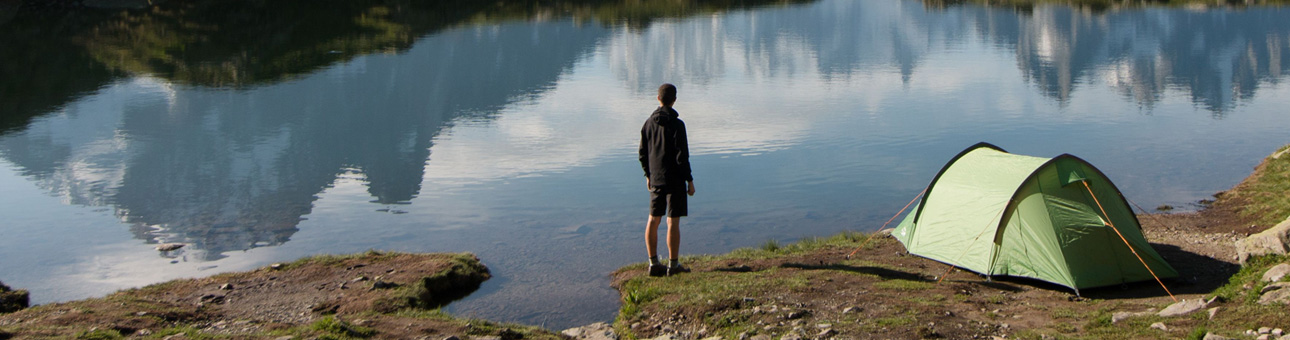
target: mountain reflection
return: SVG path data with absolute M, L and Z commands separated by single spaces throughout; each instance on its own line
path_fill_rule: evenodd
M 1080 85 L 1105 83 L 1127 98 L 1149 107 L 1161 100 L 1166 90 L 1181 90 L 1189 94 L 1192 102 L 1219 117 L 1236 105 L 1252 98 L 1262 84 L 1277 84 L 1288 71 L 1281 66 L 1290 62 L 1290 20 L 1285 20 L 1289 12 L 1281 8 L 1185 10 L 1168 8 L 1148 8 L 1094 13 L 1088 10 L 1061 6 L 1038 6 L 1020 14 L 1008 9 L 973 7 L 956 7 L 946 11 L 973 21 L 974 28 L 993 43 L 1009 47 L 1015 51 L 1019 69 L 1046 95 L 1065 104 Z
M 112 205 L 138 238 L 154 242 L 184 242 L 190 258 L 212 260 L 223 257 L 222 252 L 286 243 L 321 192 L 341 177 L 361 177 L 376 204 L 404 204 L 418 195 L 434 137 L 456 119 L 486 120 L 502 107 L 550 88 L 558 77 L 608 35 L 608 27 L 584 22 L 630 11 L 623 21 L 775 3 L 779 1 L 691 1 L 672 4 L 684 8 L 639 10 L 635 1 L 568 1 L 539 6 L 517 6 L 512 2 L 318 1 L 170 1 L 155 5 L 124 0 L 115 4 L 143 8 L 126 11 L 81 10 L 46 12 L 34 10 L 5 18 L 0 44 L 4 78 L 0 78 L 1 156 L 19 166 L 22 174 L 73 205 Z M 550 18 L 552 13 L 575 13 L 572 19 Z M 93 103 L 77 101 L 98 90 Z M 460 26 L 476 20 L 495 24 Z
M 1279 9 L 1190 11 L 1174 9 L 1142 9 L 1094 13 L 1062 6 L 1036 6 L 1025 11 L 965 5 L 930 10 L 912 1 L 830 1 L 686 20 L 655 19 L 801 1 L 683 1 L 679 2 L 601 1 L 512 2 L 448 1 L 171 1 L 132 11 L 14 12 L 12 0 L 0 6 L 0 155 L 43 188 L 77 205 L 112 206 L 137 237 L 152 242 L 189 242 L 202 260 L 218 259 L 223 252 L 287 243 L 322 192 L 343 176 L 362 178 L 374 204 L 405 204 L 420 195 L 434 139 L 457 120 L 491 121 L 501 108 L 549 90 L 574 64 L 603 48 L 611 74 L 639 94 L 665 81 L 704 85 L 722 78 L 818 77 L 843 80 L 862 73 L 897 72 L 903 81 L 938 76 L 919 70 L 925 60 L 976 39 L 1015 57 L 1022 75 L 1044 95 L 1064 104 L 1083 86 L 1105 84 L 1143 106 L 1155 105 L 1167 91 L 1182 91 L 1217 117 L 1255 95 L 1260 86 L 1280 83 L 1290 46 L 1290 23 Z

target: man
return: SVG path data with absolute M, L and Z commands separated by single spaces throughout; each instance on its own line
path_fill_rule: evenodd
M 688 144 L 684 123 L 678 118 L 678 114 L 672 107 L 676 99 L 677 88 L 671 84 L 664 84 L 659 87 L 657 99 L 661 104 L 645 122 L 641 132 L 641 140 L 639 150 L 639 159 L 645 174 L 650 195 L 650 214 L 647 222 L 646 235 L 647 252 L 650 258 L 649 276 L 673 275 L 690 271 L 678 263 L 680 240 L 679 226 L 681 217 L 687 215 L 687 196 L 693 196 L 695 191 L 689 160 Z M 669 262 L 667 266 L 660 265 L 657 253 L 657 230 L 662 218 L 666 213 L 668 222 L 667 243 L 669 254 Z

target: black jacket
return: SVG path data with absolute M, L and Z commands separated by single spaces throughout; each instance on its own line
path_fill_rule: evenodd
M 678 117 L 678 113 L 671 108 L 659 107 L 645 122 L 641 132 L 641 140 L 639 150 L 639 159 L 646 176 L 654 188 L 680 189 L 684 190 L 687 181 L 693 181 L 689 159 L 688 144 L 685 125 Z

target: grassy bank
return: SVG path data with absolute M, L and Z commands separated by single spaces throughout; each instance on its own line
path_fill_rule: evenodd
M 447 337 L 487 336 L 505 339 L 556 339 L 557 335 L 536 327 L 457 318 L 440 311 L 439 307 L 474 290 L 489 277 L 488 270 L 472 254 L 411 254 L 374 251 L 360 254 L 337 256 L 317 256 L 246 272 L 222 274 L 206 278 L 179 280 L 118 292 L 105 297 L 39 306 L 0 316 L 0 338 L 130 339 L 163 339 L 182 334 L 181 339 L 335 339 Z

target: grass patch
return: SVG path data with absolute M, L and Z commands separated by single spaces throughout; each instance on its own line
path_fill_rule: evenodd
M 1280 148 L 1259 165 L 1254 176 L 1248 178 L 1231 190 L 1221 194 L 1220 202 L 1227 204 L 1233 204 L 1240 207 L 1240 215 L 1251 220 L 1257 225 L 1269 227 L 1285 220 L 1290 214 L 1290 195 L 1284 194 L 1290 191 L 1290 144 Z
M 761 251 L 767 252 L 774 253 L 779 251 L 782 247 L 778 241 L 773 239 L 771 239 L 764 242 L 760 247 Z
M 350 324 L 338 319 L 333 316 L 327 316 L 316 321 L 309 326 L 311 330 L 323 332 L 325 337 L 329 336 L 334 339 L 366 338 L 376 334 L 375 329 Z
M 76 334 L 75 339 L 82 340 L 107 340 L 122 339 L 123 335 L 119 331 L 110 329 L 96 329 L 98 330 L 87 331 L 83 331 Z
M 1234 275 L 1230 278 L 1228 283 L 1212 292 L 1217 296 L 1228 301 L 1241 302 L 1247 304 L 1256 304 L 1259 297 L 1259 290 L 1267 284 L 1260 281 L 1263 273 L 1273 266 L 1290 261 L 1290 256 L 1282 255 L 1270 255 L 1250 258 L 1244 266 Z

